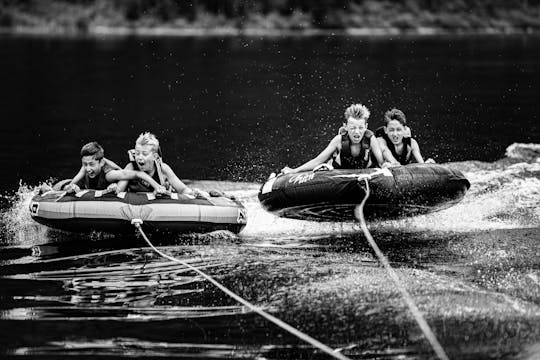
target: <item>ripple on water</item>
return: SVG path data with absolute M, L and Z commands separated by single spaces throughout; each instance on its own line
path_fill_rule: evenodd
M 22 187 L 2 215 L 4 223 L 4 246 L 1 250 L 0 284 L 2 288 L 1 323 L 5 327 L 17 326 L 18 331 L 7 334 L 0 342 L 9 353 L 43 356 L 70 355 L 95 356 L 185 356 L 207 358 L 325 358 L 236 303 L 182 265 L 161 259 L 135 237 L 109 238 L 100 233 L 85 237 L 54 233 L 32 223 L 26 210 L 33 191 Z M 460 359 L 515 358 L 533 359 L 537 355 L 540 336 L 539 231 L 539 182 L 538 153 L 535 146 L 518 144 L 509 148 L 509 158 L 492 163 L 467 162 L 448 165 L 465 171 L 472 184 L 470 191 L 460 204 L 438 213 L 397 221 L 370 224 L 372 234 L 451 357 Z M 249 211 L 249 223 L 239 236 L 226 232 L 189 234 L 173 239 L 151 238 L 157 243 L 171 241 L 173 246 L 160 246 L 163 250 L 203 269 L 235 292 L 322 341 L 342 349 L 343 353 L 353 358 L 408 359 L 433 358 L 433 354 L 404 305 L 398 293 L 354 224 L 317 223 L 278 218 L 264 211 L 257 201 L 258 184 L 242 184 L 196 181 L 194 186 L 231 192 L 243 202 Z

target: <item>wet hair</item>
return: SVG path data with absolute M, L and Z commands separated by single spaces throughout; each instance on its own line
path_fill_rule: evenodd
M 145 132 L 140 134 L 136 141 L 136 144 L 143 145 L 151 145 L 154 152 L 159 154 L 160 153 L 159 142 L 155 135 L 149 132 Z
M 361 104 L 353 104 L 347 108 L 344 113 L 345 119 L 346 120 L 350 117 L 352 117 L 356 119 L 363 119 L 367 122 L 368 119 L 370 115 L 370 111 L 367 108 L 367 107 Z
M 88 156 L 94 156 L 96 160 L 101 160 L 104 156 L 104 150 L 102 146 L 98 143 L 94 141 L 86 144 L 81 148 L 80 155 L 81 157 Z
M 384 115 L 385 126 L 386 124 L 387 126 L 390 121 L 395 120 L 402 124 L 404 126 L 406 126 L 407 121 L 406 120 L 405 114 L 400 110 L 395 108 L 392 109 L 387 111 Z

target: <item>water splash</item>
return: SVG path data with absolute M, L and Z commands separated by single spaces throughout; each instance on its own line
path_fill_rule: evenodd
M 492 163 L 484 163 L 472 161 L 447 164 L 465 173 L 471 183 L 471 187 L 462 202 L 453 207 L 437 213 L 417 217 L 393 223 L 399 226 L 401 224 L 418 229 L 465 231 L 534 227 L 540 226 L 540 146 L 535 144 L 512 144 L 506 151 L 508 157 Z
M 0 213 L 1 221 L 2 225 L 0 241 L 0 245 L 9 244 L 33 245 L 38 242 L 38 239 L 44 236 L 47 232 L 47 228 L 33 221 L 30 215 L 29 206 L 32 198 L 35 194 L 38 187 L 32 187 L 24 183 L 20 182 L 18 190 L 12 195 L 5 195 L 4 197 L 10 205 Z M 50 180 L 39 185 L 50 185 Z
M 505 156 L 509 158 L 521 160 L 531 163 L 540 161 L 540 144 L 528 143 L 529 144 L 519 143 L 514 143 L 507 148 L 505 152 Z
M 540 145 L 515 143 L 506 148 L 506 158 L 490 163 L 475 160 L 446 164 L 463 172 L 471 182 L 471 188 L 461 203 L 453 207 L 437 213 L 394 221 L 388 221 L 370 224 L 373 228 L 422 231 L 469 231 L 493 229 L 504 229 L 540 226 Z M 235 197 L 244 204 L 248 211 L 248 224 L 239 237 L 225 232 L 182 236 L 179 241 L 210 243 L 221 241 L 230 242 L 246 241 L 258 246 L 312 246 L 309 241 L 318 238 L 332 236 L 348 236 L 357 232 L 353 223 L 320 223 L 279 218 L 265 211 L 258 202 L 257 196 L 260 184 L 223 181 L 205 181 L 197 180 L 189 182 L 191 186 L 207 190 L 219 190 Z M 48 234 L 46 228 L 32 221 L 27 208 L 35 190 L 29 186 L 22 184 L 14 195 L 5 198 L 10 206 L 1 214 L 5 233 L 3 243 L 32 244 L 41 241 L 47 241 Z
M 419 302 L 420 306 L 451 348 L 476 358 L 474 354 L 517 352 L 529 338 L 538 339 L 538 312 L 537 229 L 525 229 L 520 239 L 517 228 L 538 226 L 538 195 L 540 174 L 538 156 L 530 157 L 527 145 L 514 145 L 513 155 L 492 163 L 472 161 L 447 164 L 466 173 L 473 186 L 460 204 L 442 212 L 398 221 L 372 224 L 381 246 Z M 395 292 L 351 223 L 317 223 L 279 218 L 263 210 L 257 199 L 259 184 L 212 181 L 194 181 L 190 186 L 229 192 L 248 208 L 248 225 L 238 236 L 227 232 L 182 235 L 177 245 L 164 249 L 170 254 L 196 263 L 239 294 L 280 314 L 283 319 L 309 333 L 321 335 L 356 357 L 407 358 L 430 358 L 431 354 L 422 352 L 422 343 L 409 321 Z M 160 340 L 154 349 L 164 355 L 187 354 L 185 336 L 191 336 L 195 348 L 209 346 L 205 334 L 223 328 L 228 332 L 220 336 L 226 344 L 235 344 L 233 339 L 243 339 L 248 324 L 250 333 L 265 332 L 259 337 L 276 349 L 293 341 L 267 333 L 269 327 L 250 315 L 186 269 L 158 258 L 144 248 L 87 254 L 96 250 L 89 248 L 84 255 L 60 258 L 31 259 L 28 265 L 18 263 L 2 267 L 6 275 L 5 292 L 13 299 L 0 314 L 3 319 L 42 319 L 55 321 L 33 322 L 27 338 L 34 339 L 42 334 L 51 334 L 49 338 L 20 345 L 14 351 L 26 354 L 89 354 L 103 344 L 100 354 L 111 355 L 124 346 L 143 344 L 145 348 L 133 348 L 133 355 L 144 355 L 155 344 L 143 334 L 159 334 Z M 19 216 L 17 211 L 26 211 L 30 192 L 22 191 L 9 208 L 13 228 L 28 226 L 29 215 Z M 132 341 L 120 342 L 116 329 L 108 333 L 105 325 L 96 335 L 94 323 L 115 320 L 136 337 Z M 252 339 L 248 348 L 267 355 Z M 299 358 L 290 354 L 265 358 Z M 378 350 L 396 351 L 385 357 Z M 88 333 L 80 324 L 90 323 Z M 238 333 L 230 334 L 237 321 Z M 176 328 L 163 329 L 165 323 Z M 132 241 L 130 246 L 143 246 Z M 501 346 L 500 338 L 508 340 Z M 80 347 L 80 352 L 68 347 Z

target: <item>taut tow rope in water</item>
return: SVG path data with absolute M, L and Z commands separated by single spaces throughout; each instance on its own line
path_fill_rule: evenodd
M 351 360 L 351 359 L 337 351 L 324 344 L 277 318 L 262 310 L 236 294 L 202 271 L 198 268 L 191 265 L 181 260 L 166 254 L 157 249 L 150 241 L 140 226 L 144 222 L 140 219 L 132 219 L 131 222 L 138 230 L 148 245 L 158 254 L 165 258 L 183 265 L 189 268 L 197 273 L 235 300 L 263 317 L 278 326 L 304 341 L 335 358 L 341 360 Z
M 387 259 L 378 246 L 371 235 L 368 229 L 364 218 L 363 209 L 366 202 L 370 194 L 370 190 L 368 180 L 371 176 L 363 176 L 358 178 L 358 181 L 364 181 L 366 189 L 366 194 L 363 200 L 355 209 L 355 216 L 360 223 L 361 228 L 370 245 L 375 252 L 379 260 L 400 292 L 415 320 L 431 345 L 434 351 L 441 360 L 449 360 L 449 358 L 440 344 L 435 335 L 415 304 L 411 296 L 400 281 L 397 275 L 392 268 Z

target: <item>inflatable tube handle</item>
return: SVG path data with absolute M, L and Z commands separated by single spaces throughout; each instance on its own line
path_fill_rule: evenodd
M 375 177 L 381 175 L 390 177 L 394 175 L 391 172 L 388 168 L 376 168 L 374 172 L 370 173 L 363 174 L 359 174 L 358 178 L 357 179 L 358 181 L 362 181 L 365 179 L 370 180 Z
M 83 190 L 82 190 L 76 193 L 75 196 L 78 198 L 80 198 L 85 195 L 85 194 L 89 192 L 89 190 L 87 189 Z
M 67 191 L 63 191 L 59 196 L 58 198 L 53 201 L 56 202 L 57 202 L 65 196 L 67 195 Z M 50 190 L 49 192 L 48 192 L 42 195 L 45 195 L 51 192 Z
M 325 171 L 329 171 L 334 170 L 333 166 L 329 164 L 325 163 L 322 163 L 317 166 L 312 170 L 315 174 L 315 172 Z
M 102 196 L 110 193 L 114 191 L 114 189 L 106 188 L 108 189 L 102 190 L 96 190 L 94 193 L 94 197 L 99 198 L 97 197 L 102 197 Z
M 173 200 L 179 200 L 178 193 L 169 192 L 168 190 L 168 192 L 161 194 L 156 194 L 155 192 L 149 193 L 151 192 L 146 193 L 146 195 L 149 201 L 150 200 L 161 199 L 167 197 Z

